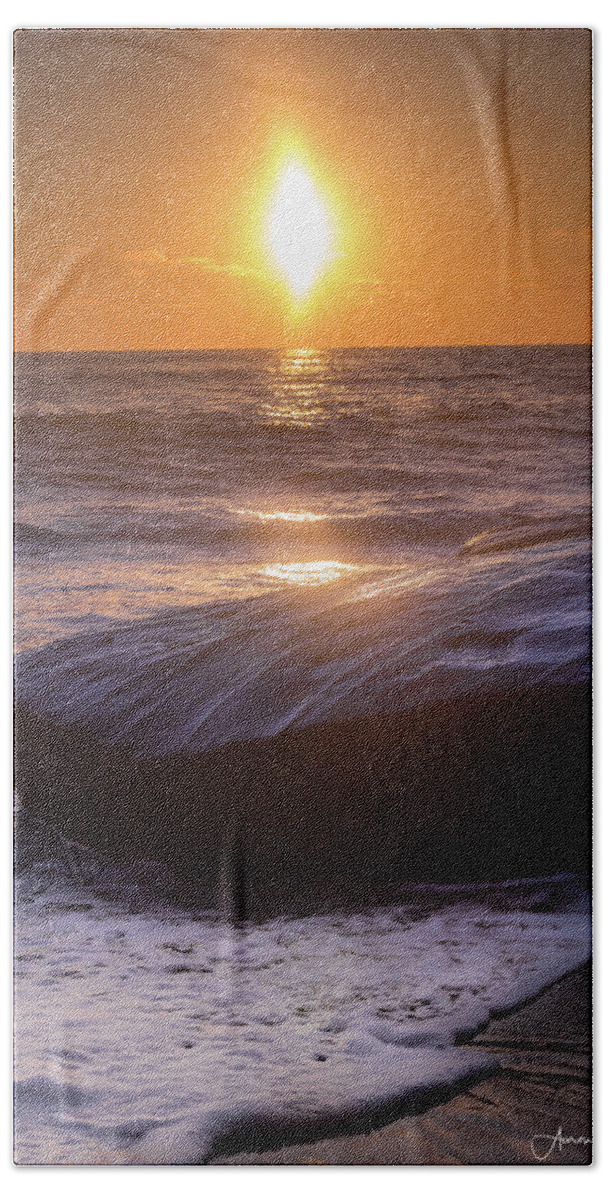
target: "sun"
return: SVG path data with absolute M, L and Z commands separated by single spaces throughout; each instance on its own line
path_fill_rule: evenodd
M 335 231 L 330 212 L 322 194 L 306 166 L 293 156 L 284 163 L 268 206 L 266 228 L 267 239 L 270 252 L 296 300 L 303 301 L 334 256 L 335 248 Z

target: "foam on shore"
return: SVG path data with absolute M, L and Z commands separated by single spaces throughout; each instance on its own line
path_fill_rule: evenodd
M 589 952 L 589 916 L 572 891 L 564 911 L 541 911 L 549 894 L 539 883 L 534 904 L 527 884 L 518 909 L 511 884 L 505 906 L 471 895 L 428 893 L 424 917 L 419 903 L 295 919 L 282 918 L 238 929 L 210 913 L 187 914 L 174 909 L 106 899 L 37 865 L 26 873 L 20 888 L 17 957 L 17 1159 L 24 1163 L 201 1163 L 220 1153 L 273 1146 L 374 1127 L 401 1113 L 442 1099 L 450 1090 L 496 1067 L 489 1055 L 458 1048 L 454 1043 L 486 1022 L 492 1013 L 520 1003 L 587 959 Z

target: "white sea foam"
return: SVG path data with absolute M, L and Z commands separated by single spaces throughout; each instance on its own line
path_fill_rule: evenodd
M 258 926 L 232 927 L 209 913 L 196 915 L 110 900 L 48 874 L 44 884 L 38 867 L 20 885 L 16 971 L 17 1001 L 17 1160 L 28 1163 L 183 1163 L 208 1161 L 223 1148 L 295 1141 L 385 1120 L 402 1104 L 433 1088 L 450 1086 L 494 1065 L 483 1053 L 455 1046 L 455 1039 L 485 1023 L 492 1011 L 514 1005 L 587 959 L 589 951 L 588 917 L 581 911 L 545 912 L 498 908 L 454 888 L 424 914 L 414 905 L 273 921 Z

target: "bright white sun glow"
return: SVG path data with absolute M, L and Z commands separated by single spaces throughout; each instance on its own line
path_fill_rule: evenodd
M 295 297 L 300 301 L 305 297 L 332 256 L 334 236 L 331 218 L 323 199 L 312 177 L 305 167 L 294 158 L 285 164 L 276 189 L 271 199 L 268 215 L 267 232 L 271 250 Z

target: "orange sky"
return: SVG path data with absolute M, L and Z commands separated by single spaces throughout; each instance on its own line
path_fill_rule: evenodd
M 276 346 L 292 342 L 319 346 L 579 342 L 590 336 L 590 35 L 585 30 L 245 30 L 72 30 L 20 30 L 15 39 L 16 235 L 16 349 L 26 350 L 163 349 Z M 273 154 L 286 131 L 303 145 L 340 210 L 341 252 L 299 323 L 289 318 L 284 289 L 261 252 L 258 220 Z

